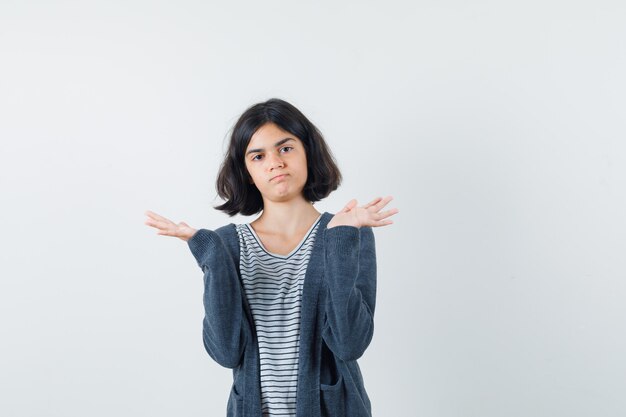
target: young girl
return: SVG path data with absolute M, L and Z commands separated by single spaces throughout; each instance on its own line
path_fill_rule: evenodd
M 203 343 L 208 354 L 222 366 L 233 369 L 233 380 L 227 405 L 227 417 L 295 416 L 300 417 L 352 417 L 371 416 L 371 405 L 357 361 L 367 348 L 373 336 L 376 287 L 376 260 L 373 228 L 394 223 L 389 219 L 398 209 L 382 210 L 393 197 L 377 198 L 360 207 L 354 198 L 335 214 L 318 212 L 312 205 L 337 189 L 343 178 L 319 130 L 294 106 L 280 99 L 271 99 L 247 108 L 234 126 L 229 147 L 218 176 L 217 192 L 227 202 L 215 208 L 232 216 L 262 213 L 251 223 L 226 225 L 213 230 L 192 228 L 183 221 L 177 224 L 149 210 L 145 224 L 159 229 L 158 234 L 185 240 L 204 274 L 204 298 Z

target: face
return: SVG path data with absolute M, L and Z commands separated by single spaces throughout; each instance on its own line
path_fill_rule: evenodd
M 266 123 L 253 134 L 245 152 L 245 164 L 253 182 L 261 193 L 264 199 L 278 202 L 301 197 L 303 188 L 307 179 L 307 165 L 305 149 L 301 140 L 290 133 L 283 130 L 274 123 Z

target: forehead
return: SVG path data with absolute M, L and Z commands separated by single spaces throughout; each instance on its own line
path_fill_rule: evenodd
M 268 147 L 273 147 L 276 142 L 286 138 L 291 138 L 298 142 L 300 141 L 296 136 L 282 129 L 277 125 L 270 122 L 262 126 L 253 134 L 247 147 L 247 149 L 253 148 Z M 293 140 L 287 143 L 293 143 Z

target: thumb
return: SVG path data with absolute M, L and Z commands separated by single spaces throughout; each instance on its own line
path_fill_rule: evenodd
M 357 205 L 357 201 L 356 199 L 352 199 L 351 201 L 347 203 L 341 211 L 342 212 L 347 212 L 349 211 Z

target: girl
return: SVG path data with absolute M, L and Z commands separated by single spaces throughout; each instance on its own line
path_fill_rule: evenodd
M 271 99 L 247 108 L 235 124 L 227 153 L 218 175 L 217 192 L 227 202 L 215 208 L 232 216 L 262 213 L 251 223 L 225 225 L 214 230 L 194 229 L 184 222 L 175 223 L 151 211 L 146 211 L 148 225 L 157 228 L 160 235 L 177 237 L 186 241 L 204 275 L 204 298 L 203 341 L 207 353 L 222 366 L 233 369 L 233 380 L 227 404 L 227 417 L 293 416 L 298 417 L 352 417 L 371 416 L 371 405 L 357 361 L 368 347 L 373 335 L 376 288 L 376 261 L 373 228 L 393 224 L 389 218 L 399 209 L 382 210 L 393 197 L 377 198 L 360 207 L 355 198 L 336 214 L 318 212 L 312 205 L 337 189 L 343 178 L 319 130 L 294 106 L 280 99 Z

